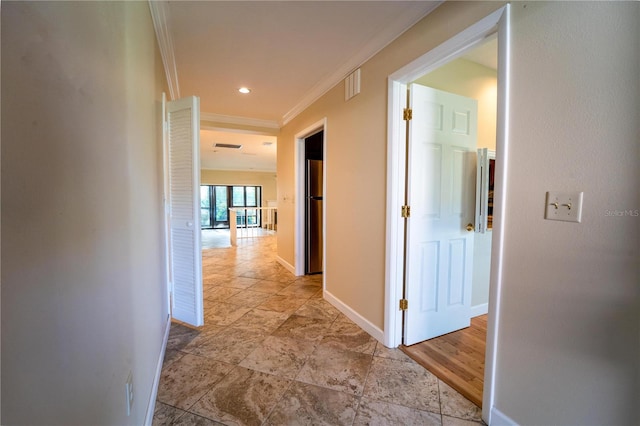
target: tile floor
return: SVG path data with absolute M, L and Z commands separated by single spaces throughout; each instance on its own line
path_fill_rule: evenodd
M 276 262 L 274 236 L 241 240 L 238 247 L 203 248 L 203 269 L 205 304 L 205 326 L 197 330 L 175 323 L 171 327 L 159 388 L 153 425 L 475 425 L 481 422 L 479 409 L 397 349 L 387 349 L 322 298 L 322 276 L 295 277 Z

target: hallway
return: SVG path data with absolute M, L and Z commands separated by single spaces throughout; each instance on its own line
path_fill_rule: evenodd
M 275 236 L 238 240 L 239 247 L 203 249 L 203 271 L 205 303 L 205 326 L 197 330 L 176 323 L 172 324 L 159 388 L 153 425 L 216 425 L 220 424 L 275 425 L 307 424 L 346 425 L 388 424 L 421 425 L 472 425 L 481 422 L 480 409 L 398 350 L 387 349 L 322 298 L 322 275 L 295 277 L 276 262 Z

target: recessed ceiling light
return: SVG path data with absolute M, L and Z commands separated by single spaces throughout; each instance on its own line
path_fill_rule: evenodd
M 247 94 L 251 92 L 252 91 L 248 88 L 246 87 L 242 87 L 238 89 L 239 92 L 243 94 Z

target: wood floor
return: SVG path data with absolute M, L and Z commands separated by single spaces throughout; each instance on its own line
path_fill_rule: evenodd
M 478 406 L 482 407 L 487 323 L 487 315 L 482 315 L 471 319 L 471 327 L 410 346 L 400 346 L 401 350 L 440 379 L 459 392 Z

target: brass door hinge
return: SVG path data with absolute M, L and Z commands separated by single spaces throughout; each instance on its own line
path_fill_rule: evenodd
M 400 299 L 399 304 L 399 309 L 403 311 L 408 309 L 408 300 L 406 299 Z
M 403 113 L 403 120 L 408 121 L 410 121 L 412 118 L 412 109 L 408 108 L 404 108 Z
M 406 205 L 403 205 L 401 208 L 401 216 L 404 218 L 409 218 L 410 216 L 410 206 Z

